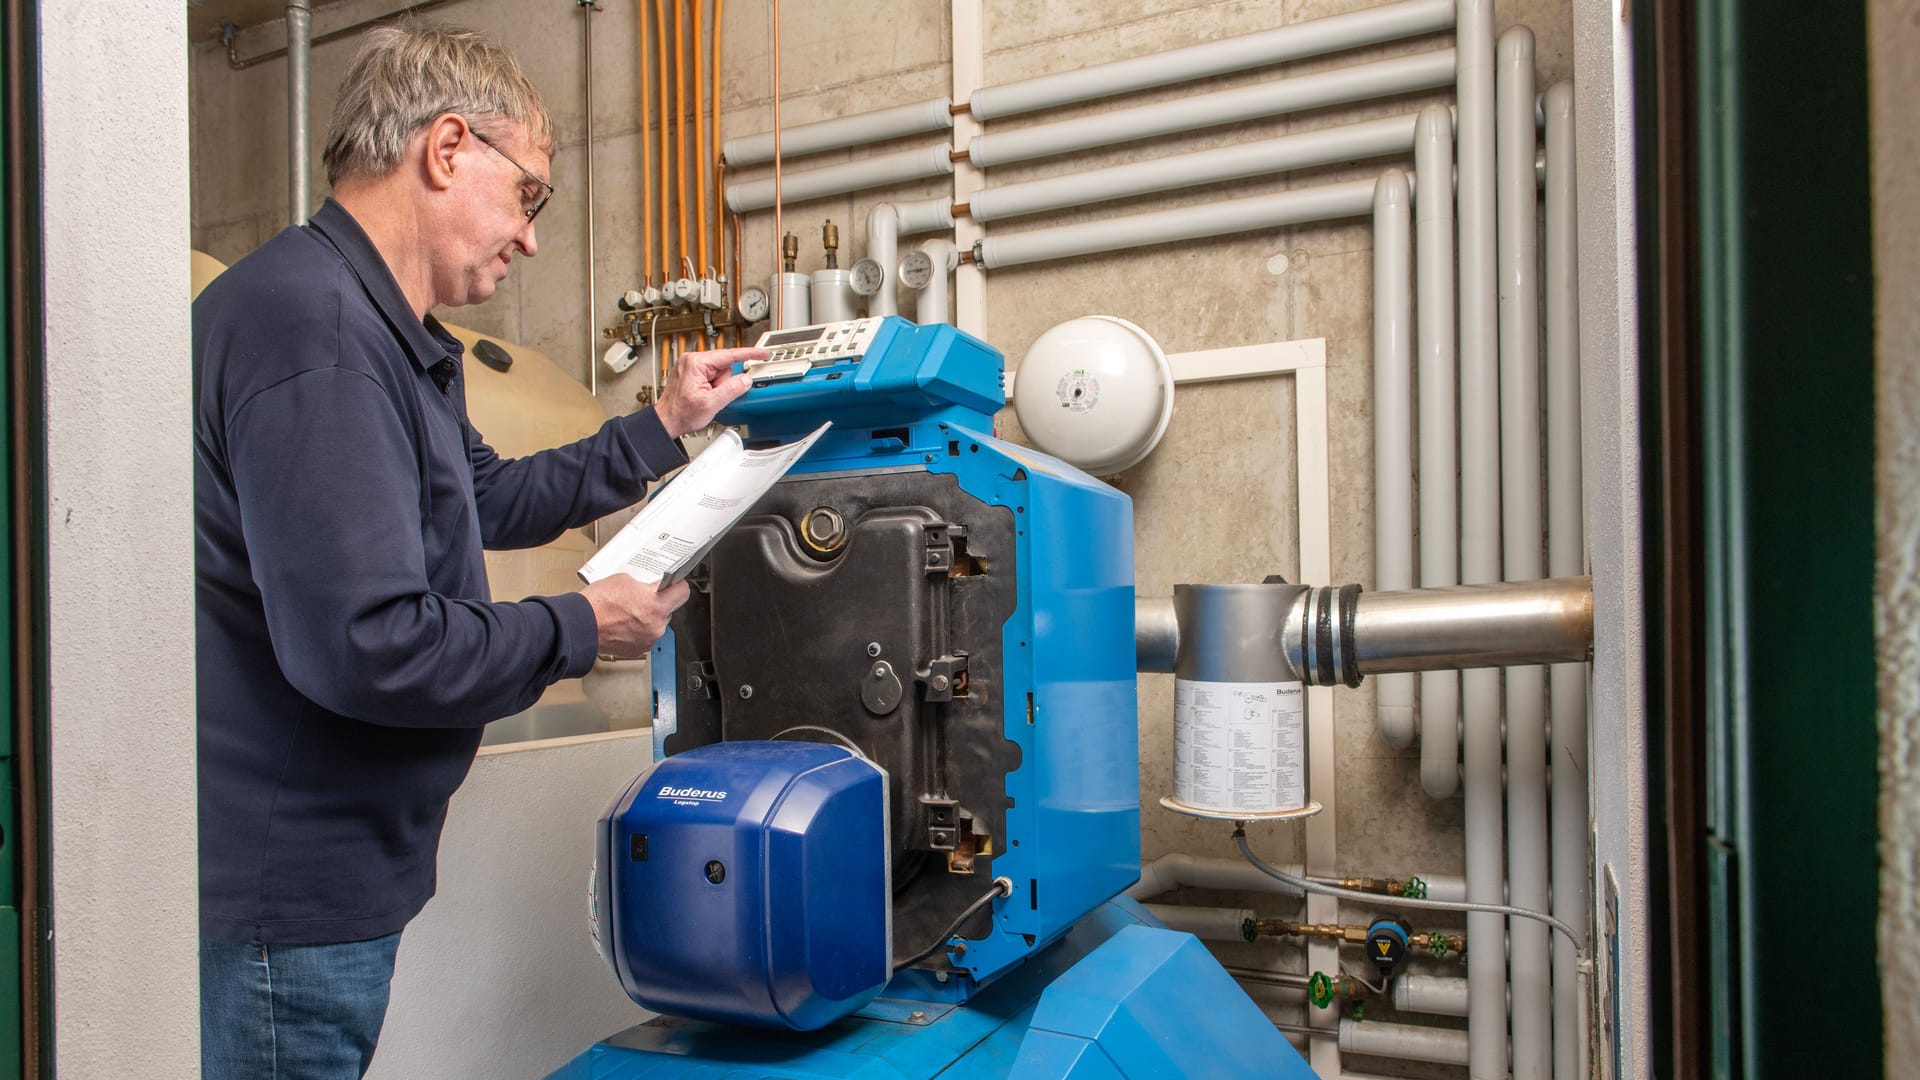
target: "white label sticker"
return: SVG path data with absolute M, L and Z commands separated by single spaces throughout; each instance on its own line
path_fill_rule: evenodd
M 1303 684 L 1297 683 L 1233 683 L 1175 680 L 1174 800 L 1195 808 L 1215 811 L 1260 813 L 1303 808 L 1307 798 Z
M 1100 387 L 1096 378 L 1083 370 L 1075 370 L 1062 376 L 1055 389 L 1062 407 L 1076 413 L 1086 413 L 1096 405 L 1100 392 Z

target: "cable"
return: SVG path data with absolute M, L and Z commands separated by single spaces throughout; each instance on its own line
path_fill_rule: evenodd
M 826 735 L 843 747 L 849 750 L 862 760 L 870 760 L 864 752 L 846 736 L 822 725 L 793 725 L 771 736 L 775 741 L 795 732 L 811 732 Z
M 895 964 L 893 968 L 895 972 L 920 962 L 945 948 L 949 939 L 957 934 L 966 921 L 996 898 L 1011 895 L 1012 883 L 1009 878 L 996 878 L 991 889 L 968 906 L 939 937 L 931 946 L 910 958 Z
M 1582 938 L 1570 925 L 1548 914 L 1527 909 L 1501 905 L 1433 900 L 1417 900 L 1351 890 L 1297 877 L 1263 862 L 1251 851 L 1242 827 L 1236 827 L 1233 837 L 1237 847 L 1248 862 L 1268 876 L 1299 889 L 1375 905 L 1496 914 L 1530 919 L 1547 924 L 1567 937 L 1578 950 L 1584 951 L 1585 946 Z
M 1378 996 L 1384 997 L 1387 993 L 1384 984 L 1377 986 L 1342 962 L 1340 969 L 1343 976 L 1353 979 L 1368 990 Z

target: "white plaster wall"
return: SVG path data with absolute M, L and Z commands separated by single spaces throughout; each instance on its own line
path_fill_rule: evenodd
M 114 4 L 41 5 L 48 443 L 51 730 L 54 1051 L 61 1076 L 184 1078 L 199 1076 L 194 740 L 192 482 L 187 240 L 189 234 L 187 77 L 183 11 L 174 0 L 132 0 Z
M 1920 72 L 1910 60 L 1920 48 L 1920 0 L 1876 0 L 1868 6 L 1869 22 L 1877 320 L 1878 566 L 1877 601 L 1881 727 L 1881 825 L 1882 893 L 1880 939 L 1887 1062 L 1920 1062 L 1920 298 L 1920 254 L 1914 245 L 1920 231 L 1920 143 L 1912 118 L 1920 97 Z
M 1609 882 L 1618 892 L 1620 980 L 1611 987 L 1603 936 L 1596 951 L 1603 1014 L 1617 995 L 1620 1022 L 1608 1041 L 1619 1046 L 1620 1077 L 1654 1076 L 1650 1042 L 1650 967 L 1646 936 L 1651 918 L 1644 885 L 1648 868 L 1646 801 L 1647 773 L 1643 653 L 1638 377 L 1631 28 L 1622 11 L 1625 0 L 1575 0 L 1574 47 L 1577 94 L 1581 332 L 1584 480 L 1595 603 L 1595 643 L 1591 685 L 1592 793 L 1595 836 L 1597 924 L 1604 936 Z
M 587 1046 L 650 1016 L 627 998 L 606 963 L 593 951 L 586 934 L 586 887 L 594 850 L 593 824 L 651 759 L 651 730 L 486 749 L 452 803 L 440 851 L 437 895 L 403 934 L 387 1021 L 368 1080 L 467 1080 L 474 1077 L 526 1078 L 546 1075 Z

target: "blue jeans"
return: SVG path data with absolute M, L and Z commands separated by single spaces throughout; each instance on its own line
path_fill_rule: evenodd
M 370 1064 L 386 1012 L 400 932 L 373 940 L 341 944 L 301 946 L 200 942 L 202 1080 L 360 1080 Z

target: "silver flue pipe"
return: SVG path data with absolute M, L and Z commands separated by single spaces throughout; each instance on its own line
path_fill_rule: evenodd
M 1357 686 L 1365 675 L 1587 661 L 1592 647 L 1593 604 L 1591 578 L 1582 576 L 1517 582 L 1366 593 L 1357 585 L 1315 587 L 1293 602 L 1276 648 L 1283 650 L 1302 683 Z M 1139 598 L 1136 602 L 1136 648 L 1138 671 L 1173 672 L 1179 651 L 1182 633 L 1171 598 Z

